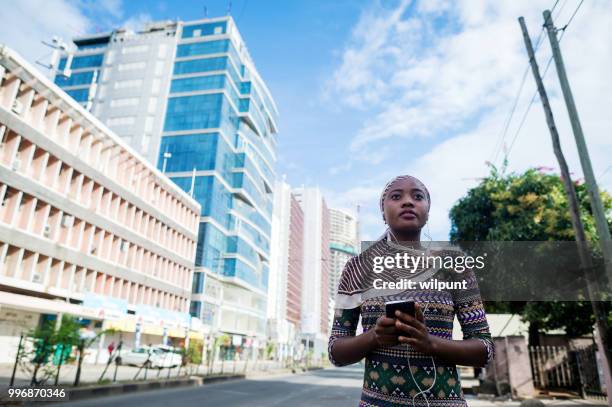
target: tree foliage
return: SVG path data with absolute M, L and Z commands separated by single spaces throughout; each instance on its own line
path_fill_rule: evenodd
M 575 239 L 570 216 L 569 206 L 562 179 L 558 176 L 531 169 L 522 174 L 510 174 L 505 176 L 493 169 L 488 177 L 484 179 L 453 207 L 449 213 L 452 224 L 450 236 L 451 241 L 570 241 Z M 587 189 L 584 183 L 574 182 L 579 202 L 581 217 L 587 237 L 593 247 L 597 247 L 598 238 Z M 601 196 L 607 216 L 608 224 L 612 231 L 612 196 L 603 190 Z
M 490 174 L 454 205 L 450 212 L 451 227 L 450 238 L 452 242 L 467 241 L 571 241 L 575 239 L 568 202 L 562 178 L 555 174 L 548 173 L 541 168 L 528 170 L 521 174 L 505 174 L 492 167 Z M 589 302 L 581 302 L 540 302 L 518 303 L 512 302 L 487 304 L 488 312 L 508 312 L 521 314 L 523 320 L 530 322 L 538 329 L 550 330 L 562 328 L 570 338 L 590 333 L 594 322 L 594 317 Z M 598 238 L 587 189 L 585 184 L 573 180 L 579 202 L 580 214 L 589 243 L 595 253 L 599 252 Z M 612 196 L 603 190 L 601 195 L 609 227 L 612 231 Z M 612 315 L 608 318 L 612 323 Z
M 81 326 L 72 316 L 63 315 L 59 329 L 56 329 L 55 320 L 48 320 L 35 329 L 29 331 L 26 335 L 26 340 L 32 345 L 26 345 L 20 353 L 18 362 L 22 370 L 32 374 L 31 385 L 39 385 L 44 384 L 56 374 L 60 366 L 54 367 L 69 361 L 73 346 L 77 345 L 79 340 L 79 330 Z

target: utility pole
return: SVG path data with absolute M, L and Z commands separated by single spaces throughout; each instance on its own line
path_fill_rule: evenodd
M 596 280 L 593 276 L 593 263 L 589 253 L 586 236 L 580 216 L 578 201 L 574 185 L 570 177 L 569 168 L 562 152 L 558 133 L 546 91 L 544 87 L 530 37 L 523 16 L 519 20 L 532 72 L 537 85 L 538 92 L 543 106 L 553 145 L 554 152 L 559 164 L 563 181 L 568 198 L 572 223 L 578 248 L 581 266 L 585 273 L 587 288 L 593 312 L 596 320 L 596 324 L 604 346 L 603 355 L 607 359 L 608 371 L 610 366 L 610 359 L 607 330 L 607 316 L 603 304 L 595 297 L 599 291 L 596 287 Z
M 584 175 L 593 214 L 596 223 L 596 227 L 605 264 L 606 273 L 608 281 L 609 292 L 612 292 L 612 241 L 599 191 L 591 163 L 587 147 L 581 125 L 571 89 L 568 80 L 557 37 L 557 31 L 552 20 L 551 14 L 549 10 L 545 10 L 543 14 L 548 35 L 552 50 L 553 57 L 560 84 L 564 97 L 576 143 L 579 156 Z

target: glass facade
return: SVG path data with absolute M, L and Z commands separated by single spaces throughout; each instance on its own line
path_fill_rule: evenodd
M 66 87 L 84 85 L 89 85 L 94 82 L 94 77 L 95 71 L 88 71 L 86 72 L 74 73 L 69 76 L 70 77 L 58 76 L 55 79 L 55 83 L 61 87 Z M 96 82 L 98 75 L 96 75 Z
M 93 55 L 75 56 L 72 61 L 70 68 L 73 70 L 85 68 L 98 67 L 102 66 L 104 54 L 95 54 Z M 68 59 L 64 57 L 60 59 L 58 70 L 63 70 Z
M 202 55 L 218 53 L 224 53 L 229 51 L 230 44 L 230 40 L 222 40 L 203 42 L 190 43 L 186 44 L 180 44 L 177 48 L 176 58 L 184 57 L 188 57 L 198 55 Z
M 76 44 L 78 48 L 76 53 L 73 57 L 69 67 L 73 72 L 67 77 L 61 74 L 66 67 L 68 60 L 66 56 L 60 57 L 57 70 L 58 71 L 53 81 L 61 88 L 69 88 L 65 90 L 68 95 L 78 102 L 85 106 L 88 101 L 91 84 L 99 83 L 99 78 L 105 55 L 104 52 L 108 42 L 107 40 L 100 40 L 89 44 Z M 91 54 L 93 48 L 99 49 L 99 53 Z
M 178 41 L 163 49 L 154 42 L 147 43 L 151 52 L 136 53 L 130 57 L 149 66 L 164 62 L 164 72 L 155 74 L 164 78 L 159 87 L 158 98 L 164 100 L 163 124 L 153 130 L 152 139 L 159 140 L 156 164 L 180 187 L 200 202 L 202 209 L 195 263 L 197 268 L 192 287 L 194 294 L 206 295 L 206 287 L 214 275 L 234 279 L 265 304 L 270 246 L 273 185 L 275 180 L 276 144 L 276 109 L 249 56 L 231 17 L 210 20 L 179 23 L 169 32 Z M 59 75 L 69 61 L 64 55 L 60 60 L 55 82 L 77 101 L 85 105 L 88 100 L 92 83 L 105 81 L 91 104 L 97 103 L 99 95 L 112 93 L 119 83 L 131 81 L 131 72 L 118 74 L 123 60 L 128 48 L 139 48 L 129 41 L 123 42 L 116 40 L 124 34 L 113 34 L 76 39 L 77 50 L 70 64 L 72 73 L 68 78 Z M 197 297 L 191 304 L 191 313 L 206 323 L 215 305 Z M 256 322 L 248 325 L 265 327 L 265 317 Z
M 201 272 L 195 272 L 194 275 L 192 287 L 192 293 L 197 294 L 199 294 L 203 293 L 204 288 L 205 274 Z
M 81 89 L 78 89 L 66 90 L 66 93 L 78 102 L 85 102 L 88 100 L 89 88 L 85 88 Z
M 221 21 L 219 22 L 215 22 L 202 24 L 184 25 L 182 33 L 182 38 L 191 38 L 195 37 L 217 35 L 226 34 L 227 30 L 227 21 Z
M 272 139 L 275 135 L 275 108 L 261 91 L 263 85 L 258 83 L 243 59 L 249 56 L 239 54 L 238 47 L 232 39 L 223 36 L 229 30 L 225 22 L 185 25 L 177 49 L 166 112 L 158 163 L 159 168 L 165 167 L 167 174 L 183 189 L 191 193 L 201 203 L 203 220 L 200 225 L 196 257 L 196 266 L 216 275 L 235 278 L 258 290 L 266 292 L 269 260 L 273 186 L 275 177 L 275 144 Z M 200 280 L 197 276 L 193 290 L 199 289 Z
M 225 86 L 225 75 L 213 75 L 209 76 L 192 77 L 180 79 L 176 79 L 171 82 L 170 92 L 175 93 L 201 91 L 216 89 L 223 89 Z

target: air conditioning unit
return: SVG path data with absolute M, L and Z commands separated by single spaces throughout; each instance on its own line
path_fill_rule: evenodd
M 74 223 L 74 216 L 66 214 L 64 214 L 62 220 L 62 226 L 65 227 L 72 227 Z
M 129 247 L 129 243 L 126 241 L 122 241 L 120 247 L 121 252 L 125 252 L 127 251 Z
M 13 171 L 18 171 L 21 167 L 21 160 L 19 159 L 15 159 L 13 162 L 11 167 Z
M 23 113 L 23 103 L 20 101 L 16 99 L 15 99 L 12 105 L 11 109 L 15 114 L 20 115 Z
M 43 233 L 44 237 L 49 238 L 50 238 L 51 234 L 51 229 L 50 225 L 45 225 Z

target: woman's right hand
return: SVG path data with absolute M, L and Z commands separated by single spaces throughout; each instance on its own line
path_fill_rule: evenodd
M 375 326 L 371 330 L 371 334 L 374 348 L 377 348 L 381 346 L 393 346 L 399 343 L 398 339 L 399 333 L 395 326 L 396 318 L 389 318 L 382 314 L 377 320 Z

